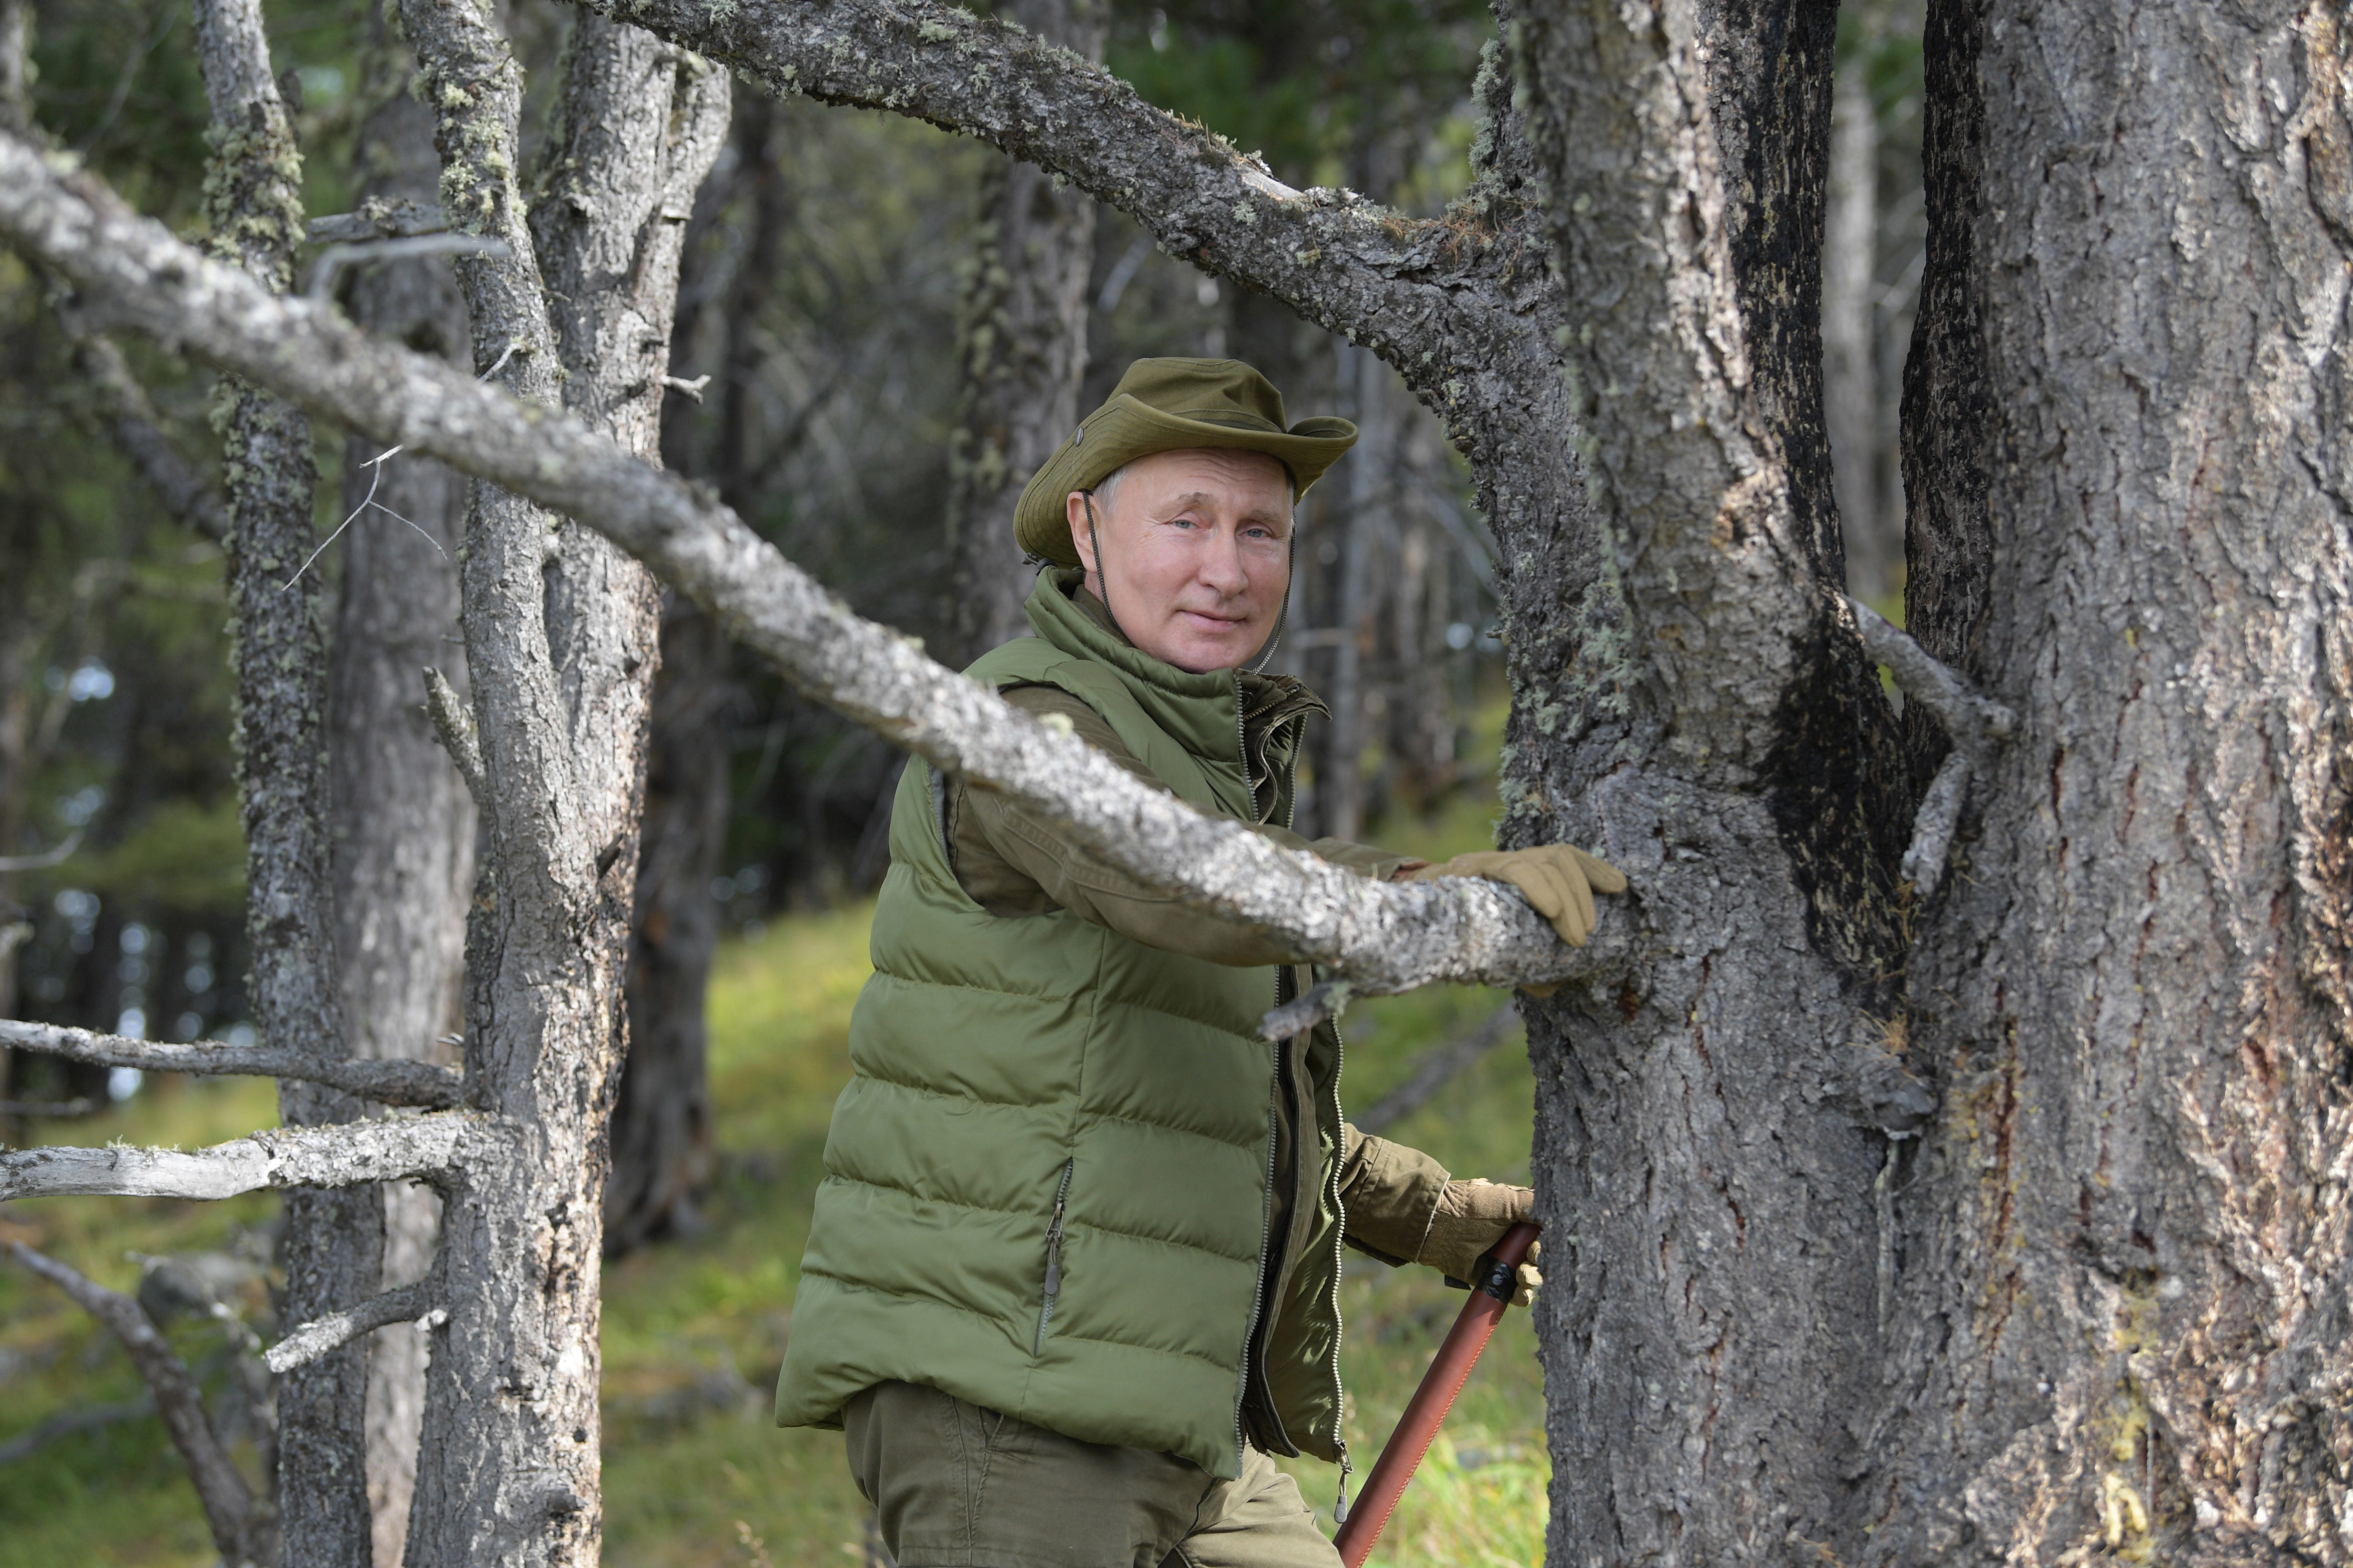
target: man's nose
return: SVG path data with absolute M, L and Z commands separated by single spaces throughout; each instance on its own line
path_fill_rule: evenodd
M 1199 565 L 1198 577 L 1204 583 L 1226 596 L 1246 592 L 1250 579 L 1242 561 L 1238 535 L 1221 531 L 1209 544 Z

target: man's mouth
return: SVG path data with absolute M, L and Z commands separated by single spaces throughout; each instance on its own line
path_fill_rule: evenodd
M 1181 608 L 1180 614 L 1203 629 L 1216 631 L 1238 628 L 1247 625 L 1247 616 L 1221 616 L 1210 613 Z

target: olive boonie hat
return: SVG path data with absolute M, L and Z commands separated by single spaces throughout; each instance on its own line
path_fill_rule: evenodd
M 1159 452 L 1199 448 L 1233 448 L 1268 453 L 1284 463 L 1300 495 L 1356 441 L 1356 429 L 1349 421 L 1330 417 L 1311 418 L 1286 427 L 1282 395 L 1259 371 L 1234 360 L 1147 358 L 1135 361 L 1108 397 L 1033 475 L 1018 500 L 1015 515 L 1017 541 L 1023 552 L 1067 568 L 1080 564 L 1069 531 L 1065 499 L 1071 490 L 1091 490 L 1112 472 L 1136 458 Z

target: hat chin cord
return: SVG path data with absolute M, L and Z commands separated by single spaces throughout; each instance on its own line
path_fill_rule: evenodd
M 1098 595 L 1113 629 L 1133 646 L 1134 641 L 1122 628 L 1109 601 L 1107 570 L 1103 566 L 1092 490 L 1080 491 L 1087 514 L 1091 552 L 1093 555 Z M 1255 658 L 1247 668 L 1253 674 L 1261 673 L 1278 647 L 1286 625 L 1293 567 L 1295 563 L 1296 523 L 1286 540 L 1286 588 L 1274 630 Z

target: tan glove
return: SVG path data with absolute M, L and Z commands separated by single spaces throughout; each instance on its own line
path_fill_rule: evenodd
M 1524 850 L 1479 852 L 1459 856 L 1444 863 L 1399 872 L 1398 880 L 1421 880 L 1445 877 L 1465 877 L 1503 881 L 1514 887 L 1570 946 L 1583 946 L 1597 921 L 1593 893 L 1616 894 L 1625 891 L 1627 880 L 1618 869 L 1598 858 L 1567 845 L 1547 845 Z
M 1441 1195 L 1415 1261 L 1439 1268 L 1454 1280 L 1471 1280 L 1478 1258 L 1493 1248 L 1513 1225 L 1534 1221 L 1533 1190 L 1480 1180 L 1451 1181 Z M 1512 1305 L 1529 1306 L 1543 1280 L 1536 1264 L 1541 1242 L 1532 1245 L 1526 1259 L 1515 1271 Z

